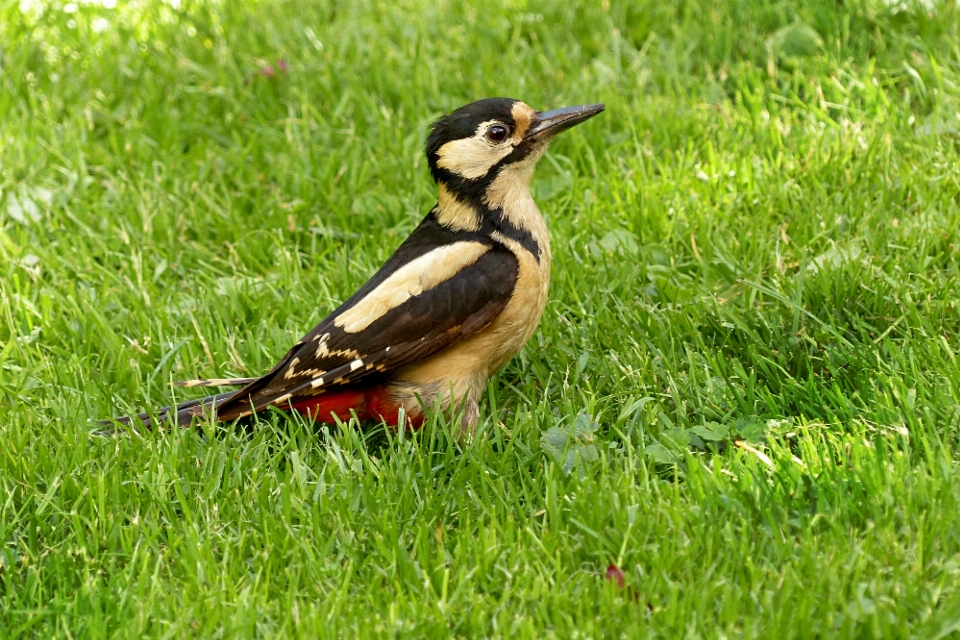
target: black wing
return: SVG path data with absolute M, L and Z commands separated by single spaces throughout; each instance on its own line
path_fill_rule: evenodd
M 503 310 L 513 293 L 519 270 L 518 260 L 508 249 L 484 235 L 452 231 L 438 224 L 430 214 L 366 285 L 302 338 L 271 371 L 217 404 L 217 417 L 227 420 L 250 414 L 270 405 L 287 405 L 339 386 L 355 383 L 369 376 L 382 374 L 432 354 L 488 326 Z M 407 288 L 413 293 L 402 299 Z

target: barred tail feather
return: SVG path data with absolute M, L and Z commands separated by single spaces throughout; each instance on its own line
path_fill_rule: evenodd
M 259 378 L 232 378 L 230 379 L 202 379 L 182 381 L 177 381 L 171 382 L 172 386 L 189 388 L 192 387 L 217 387 L 240 386 L 245 386 L 257 381 Z
M 147 412 L 140 413 L 134 416 L 126 416 L 100 421 L 96 423 L 107 428 L 97 433 L 107 434 L 117 430 L 117 425 L 128 426 L 134 429 L 141 428 L 151 429 L 158 425 L 173 424 L 179 427 L 189 427 L 196 418 L 202 419 L 207 416 L 229 397 L 233 396 L 235 392 L 227 392 L 188 401 L 172 406 L 164 407 L 156 411 L 156 420 Z

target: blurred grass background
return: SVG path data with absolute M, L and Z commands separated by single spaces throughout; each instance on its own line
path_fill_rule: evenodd
M 0 603 L 0 630 L 5 637 L 250 637 L 437 636 L 946 637 L 960 630 L 960 535 L 958 311 L 958 193 L 960 189 L 960 8 L 953 2 L 808 1 L 556 2 L 253 2 L 0 0 Z M 523 353 L 488 385 L 480 439 L 460 451 L 441 423 L 413 437 L 347 427 L 320 434 L 299 420 L 273 415 L 249 435 L 229 426 L 113 440 L 92 437 L 89 420 L 168 403 L 170 379 L 258 375 L 371 274 L 436 201 L 421 149 L 431 121 L 466 102 L 496 94 L 519 98 L 540 109 L 605 101 L 607 112 L 559 139 L 539 167 L 533 188 L 551 229 L 555 258 L 551 300 L 540 329 Z M 609 563 L 623 568 L 624 590 L 603 578 Z

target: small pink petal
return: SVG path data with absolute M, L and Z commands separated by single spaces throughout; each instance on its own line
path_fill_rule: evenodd
M 282 72 L 286 72 L 288 71 L 288 67 L 285 61 L 285 59 L 281 58 L 280 60 L 279 58 L 277 65 L 280 71 Z
M 605 579 L 609 581 L 615 582 L 620 589 L 624 588 L 625 582 L 624 574 L 620 568 L 613 564 L 610 564 L 607 569 L 605 575 Z
M 268 65 L 260 68 L 259 73 L 263 76 L 269 78 L 275 76 L 275 69 L 271 66 Z

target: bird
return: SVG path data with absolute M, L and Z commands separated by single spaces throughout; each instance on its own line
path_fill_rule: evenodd
M 429 169 L 437 188 L 437 203 L 371 278 L 298 341 L 267 374 L 255 378 L 209 379 L 173 383 L 182 387 L 241 387 L 234 391 L 204 397 L 149 412 L 102 421 L 115 427 L 150 428 L 171 424 L 187 428 L 197 419 L 231 422 L 274 408 L 294 411 L 322 424 L 355 419 L 419 429 L 432 411 L 459 412 L 458 437 L 472 437 L 479 419 L 479 400 L 487 381 L 519 352 L 537 328 L 548 298 L 552 254 L 546 225 L 529 189 L 534 169 L 556 135 L 604 111 L 604 104 L 590 104 L 539 112 L 516 98 L 485 98 L 459 108 L 434 122 L 425 146 Z

